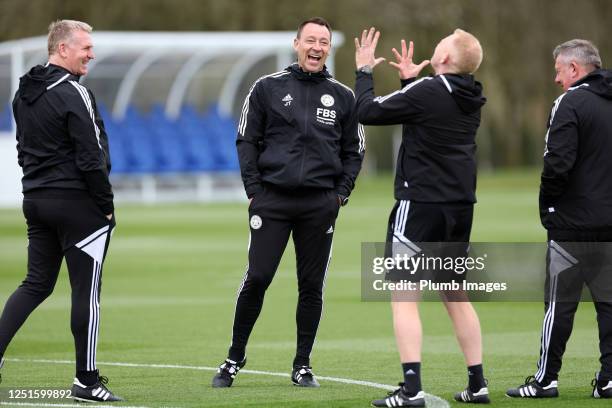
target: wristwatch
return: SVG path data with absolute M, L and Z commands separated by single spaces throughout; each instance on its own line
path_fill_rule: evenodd
M 366 74 L 370 74 L 370 76 L 373 72 L 373 70 L 371 66 L 369 65 L 365 65 L 361 67 L 357 70 L 357 72 L 361 72 Z
M 338 194 L 338 196 L 340 203 L 341 206 L 345 206 L 348 203 L 349 199 L 349 198 L 342 195 Z

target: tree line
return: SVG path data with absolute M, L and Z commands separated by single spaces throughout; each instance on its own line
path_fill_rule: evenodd
M 0 0 L 0 41 L 45 34 L 49 22 L 59 18 L 69 18 L 87 21 L 97 30 L 213 31 L 294 30 L 301 20 L 318 15 L 328 18 L 334 29 L 344 33 L 346 41 L 336 55 L 336 77 L 352 87 L 354 80 L 354 51 L 352 39 L 364 28 L 374 26 L 382 31 L 379 47 L 380 56 L 392 59 L 391 48 L 398 46 L 401 38 L 415 41 L 415 60 L 429 59 L 438 40 L 460 27 L 479 37 L 484 49 L 484 61 L 476 76 L 483 84 L 488 101 L 482 113 L 483 121 L 478 137 L 480 166 L 491 167 L 519 166 L 539 164 L 542 156 L 546 123 L 552 102 L 562 91 L 553 83 L 554 73 L 552 50 L 557 44 L 573 38 L 590 39 L 599 47 L 604 66 L 612 50 L 607 31 L 609 17 L 612 13 L 612 0 L 506 0 L 384 0 L 376 2 L 369 0 L 311 0 L 304 2 L 285 0 L 110 0 L 102 1 L 86 0 Z M 390 158 L 392 129 L 372 128 L 368 130 L 368 146 L 377 158 L 377 167 L 389 168 L 392 162 Z M 399 83 L 394 69 L 382 66 L 375 69 L 376 93 L 382 94 L 398 89 Z

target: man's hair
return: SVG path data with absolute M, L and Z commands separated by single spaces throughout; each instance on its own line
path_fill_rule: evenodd
M 574 61 L 585 66 L 590 65 L 597 69 L 601 68 L 602 64 L 598 49 L 592 42 L 582 39 L 573 39 L 556 46 L 553 52 L 553 57 L 555 60 L 560 56 L 564 58 L 567 62 Z
M 453 47 L 455 58 L 454 65 L 459 74 L 473 74 L 479 67 L 483 58 L 483 51 L 480 43 L 475 36 L 461 29 L 454 30 Z
M 73 20 L 58 20 L 53 22 L 49 25 L 48 44 L 48 55 L 52 55 L 55 54 L 60 43 L 69 40 L 73 32 L 78 31 L 83 31 L 89 33 L 91 33 L 93 29 L 89 24 L 79 21 Z
M 297 38 L 299 39 L 303 29 L 305 25 L 311 23 L 323 26 L 327 28 L 330 34 L 330 39 L 331 41 L 332 31 L 331 26 L 329 22 L 325 19 L 321 17 L 313 17 L 306 20 L 299 24 L 297 31 Z

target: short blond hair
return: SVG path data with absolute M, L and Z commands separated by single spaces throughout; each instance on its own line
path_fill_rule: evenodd
M 453 52 L 455 57 L 453 63 L 458 73 L 465 74 L 471 74 L 477 71 L 483 59 L 483 51 L 480 43 L 475 36 L 459 28 L 454 31 L 453 46 Z
M 91 33 L 93 29 L 90 25 L 84 22 L 73 20 L 58 20 L 50 23 L 48 30 L 48 55 L 50 56 L 56 53 L 59 45 L 61 42 L 69 40 L 73 32 L 78 31 L 85 31 L 83 32 Z

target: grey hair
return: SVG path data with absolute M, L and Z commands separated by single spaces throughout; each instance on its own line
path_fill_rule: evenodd
M 603 65 L 597 48 L 591 41 L 580 39 L 572 39 L 557 46 L 553 52 L 553 58 L 556 60 L 560 55 L 566 59 L 573 60 L 582 65 L 591 65 L 598 69 Z
M 73 20 L 58 20 L 51 23 L 48 30 L 48 55 L 52 55 L 56 53 L 59 45 L 62 41 L 66 41 L 71 37 L 73 32 L 78 31 L 83 31 L 89 33 L 91 33 L 93 29 L 90 25 L 84 22 Z

